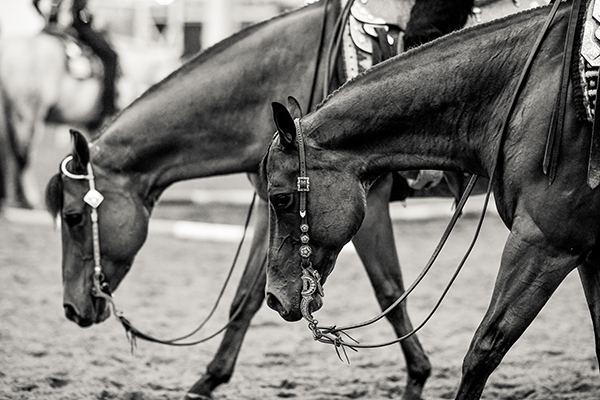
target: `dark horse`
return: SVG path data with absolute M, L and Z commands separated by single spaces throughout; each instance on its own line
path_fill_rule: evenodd
M 29 170 L 32 153 L 36 143 L 43 133 L 45 124 L 49 120 L 56 123 L 66 123 L 91 130 L 98 127 L 103 118 L 100 102 L 102 67 L 94 57 L 90 63 L 98 65 L 98 74 L 79 79 L 75 77 L 69 72 L 65 41 L 53 34 L 41 33 L 32 37 L 18 38 L 4 42 L 0 50 L 0 145 L 0 183 L 5 180 L 0 192 L 0 207 L 4 201 L 9 206 L 28 208 L 38 201 L 39 195 L 32 180 Z
M 591 124 L 578 118 L 573 93 L 569 93 L 556 176 L 551 186 L 542 166 L 547 135 L 556 99 L 570 4 L 562 4 L 533 63 L 508 123 L 502 144 L 500 129 L 528 55 L 547 17 L 549 8 L 538 8 L 449 35 L 378 65 L 344 86 L 317 107 L 316 111 L 295 122 L 283 105 L 273 105 L 278 132 L 262 165 L 268 179 L 271 229 L 267 273 L 267 303 L 289 321 L 302 318 L 300 309 L 303 273 L 311 273 L 308 267 L 303 270 L 299 253 L 302 217 L 298 213 L 302 193 L 307 195 L 308 240 L 313 253 L 308 258 L 324 281 L 330 273 L 340 249 L 356 234 L 366 213 L 368 187 L 380 175 L 388 171 L 421 168 L 463 171 L 489 177 L 499 153 L 493 189 L 498 210 L 503 221 L 510 230 L 489 308 L 476 332 L 463 364 L 462 377 L 456 399 L 479 399 L 489 376 L 532 321 L 565 277 L 574 269 L 578 269 L 593 322 L 597 354 L 600 358 L 600 271 L 598 239 L 600 232 L 600 190 L 590 188 L 586 182 Z M 296 187 L 301 152 L 306 156 L 306 176 L 311 180 L 308 192 L 298 192 Z M 323 304 L 318 295 L 308 311 L 309 315 Z M 304 142 L 304 152 L 295 139 Z
M 130 268 L 137 252 L 145 241 L 151 212 L 161 193 L 172 183 L 187 179 L 234 173 L 247 172 L 255 182 L 258 166 L 275 128 L 268 121 L 270 99 L 293 92 L 303 104 L 317 104 L 322 99 L 320 90 L 310 93 L 315 70 L 319 78 L 316 87 L 322 87 L 326 53 L 317 54 L 325 2 L 320 2 L 251 27 L 205 51 L 148 91 L 121 113 L 96 140 L 88 144 L 76 133 L 75 159 L 67 166 L 74 173 L 90 162 L 96 176 L 96 187 L 106 198 L 98 210 L 103 273 L 111 291 L 115 290 Z M 93 260 L 90 209 L 82 200 L 89 187 L 86 182 L 59 174 L 51 179 L 47 189 L 47 201 L 51 212 L 62 217 L 64 303 L 66 316 L 83 327 L 104 321 L 110 315 L 106 302 L 92 295 Z M 258 208 L 254 240 L 247 265 L 231 309 L 233 313 L 246 293 L 251 292 L 244 310 L 235 317 L 207 371 L 189 391 L 189 397 L 208 396 L 215 387 L 229 380 L 249 322 L 263 302 L 265 291 L 249 287 L 257 276 L 260 288 L 265 286 L 264 261 L 266 256 L 268 220 L 266 202 L 261 201 Z M 358 254 L 364 263 L 381 306 L 385 308 L 404 290 L 395 248 L 388 208 L 391 180 L 389 175 L 378 181 L 369 196 L 369 212 L 373 218 L 367 218 L 354 241 Z M 414 338 L 402 345 L 408 366 L 406 399 L 419 398 L 425 381 L 430 374 L 430 364 L 418 340 Z M 396 308 L 388 317 L 398 335 L 412 329 L 404 306 Z M 329 42 L 340 8 L 338 4 L 329 2 L 324 41 Z M 466 18 L 466 11 L 456 24 L 461 27 Z M 334 79 L 330 87 L 338 87 L 340 82 Z M 387 290 L 379 290 L 385 283 Z

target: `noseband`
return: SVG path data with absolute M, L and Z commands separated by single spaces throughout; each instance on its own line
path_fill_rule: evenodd
M 87 163 L 87 174 L 74 174 L 68 171 L 67 164 L 73 160 L 73 156 L 67 156 L 61 164 L 61 172 L 66 176 L 72 179 L 79 180 L 88 180 L 89 190 L 83 198 L 84 202 L 91 207 L 91 212 L 90 216 L 92 225 L 94 269 L 93 280 L 92 295 L 107 300 L 113 309 L 113 311 L 118 317 L 121 313 L 116 308 L 112 297 L 110 293 L 108 284 L 104 279 L 104 275 L 102 271 L 101 260 L 99 231 L 98 218 L 98 208 L 105 198 L 95 187 L 95 179 L 91 163 Z

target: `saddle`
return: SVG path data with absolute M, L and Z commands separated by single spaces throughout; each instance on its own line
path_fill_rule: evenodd
M 378 63 L 394 56 L 404 51 L 403 35 L 416 0 L 342 0 L 342 7 L 349 1 L 353 1 L 347 23 L 345 23 L 342 40 L 342 64 L 340 72 L 343 79 L 349 80 Z M 392 201 L 403 200 L 410 196 L 414 196 L 417 191 L 430 190 L 438 185 L 444 178 L 443 171 L 424 170 L 422 171 L 404 171 L 395 173 L 391 197 Z M 452 187 L 440 189 L 439 195 L 459 198 L 462 191 L 462 186 L 457 184 Z M 450 185 L 446 178 L 446 183 Z
M 78 80 L 85 80 L 93 78 L 101 80 L 103 76 L 104 70 L 103 65 L 99 57 L 93 52 L 91 48 L 77 39 L 76 34 L 70 32 L 69 29 L 62 29 L 51 27 L 46 27 L 43 32 L 58 38 L 64 47 L 67 60 L 66 63 L 67 70 L 70 76 Z
M 344 28 L 342 50 L 344 65 L 343 76 L 347 81 L 381 61 L 390 58 L 403 51 L 403 44 L 402 35 L 407 25 L 411 10 L 416 0 L 342 0 L 342 6 L 348 1 L 353 1 L 350 10 L 350 14 Z

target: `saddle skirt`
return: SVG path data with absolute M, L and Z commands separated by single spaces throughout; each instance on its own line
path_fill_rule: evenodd
M 578 105 L 578 115 L 579 117 L 593 123 L 594 119 L 594 113 L 597 94 L 598 72 L 600 65 L 600 1 L 592 0 L 587 3 L 587 8 L 580 39 L 580 57 L 577 57 L 577 67 L 578 75 L 574 76 L 575 90 L 576 93 L 580 92 L 581 95 L 575 97 L 581 99 L 582 104 Z
M 342 43 L 343 72 L 347 81 L 374 65 L 374 51 L 381 54 L 382 50 L 377 48 L 384 41 L 391 50 L 391 56 L 403 52 L 403 45 L 402 34 L 406 28 L 415 0 L 341 0 L 342 7 L 346 5 L 347 1 L 353 1 L 348 20 L 344 27 Z

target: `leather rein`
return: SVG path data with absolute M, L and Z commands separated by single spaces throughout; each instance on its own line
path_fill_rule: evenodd
M 561 0 L 555 0 L 548 17 L 527 59 L 510 102 L 510 105 L 500 127 L 499 145 L 496 151 L 494 163 L 492 168 L 481 214 L 472 240 L 464 256 L 437 302 L 423 322 L 406 335 L 387 342 L 375 344 L 364 344 L 360 343 L 350 336 L 347 331 L 371 325 L 384 317 L 394 308 L 404 301 L 430 270 L 446 242 L 461 213 L 466 202 L 472 191 L 477 179 L 476 175 L 472 176 L 460 200 L 450 221 L 430 259 L 420 274 L 406 291 L 384 311 L 377 316 L 367 321 L 342 327 L 331 326 L 327 327 L 319 326 L 319 321 L 312 316 L 310 306 L 316 295 L 323 297 L 324 293 L 321 283 L 321 275 L 313 268 L 310 258 L 312 251 L 310 244 L 307 205 L 307 196 L 310 189 L 310 181 L 306 171 L 306 153 L 304 139 L 300 119 L 295 119 L 296 138 L 299 156 L 299 175 L 297 179 L 297 190 L 299 194 L 299 214 L 301 218 L 301 242 L 300 253 L 303 285 L 301 305 L 301 311 L 304 319 L 308 320 L 308 326 L 312 333 L 314 340 L 326 344 L 333 345 L 341 361 L 340 349 L 349 363 L 346 348 L 356 351 L 360 348 L 376 348 L 391 345 L 402 341 L 413 335 L 421 329 L 433 315 L 439 306 L 460 272 L 472 250 L 478 238 L 490 198 L 503 143 L 509 121 L 528 73 L 538 51 L 560 6 Z M 344 337 L 349 338 L 353 343 L 344 342 Z M 577 11 L 573 6 L 572 13 Z

